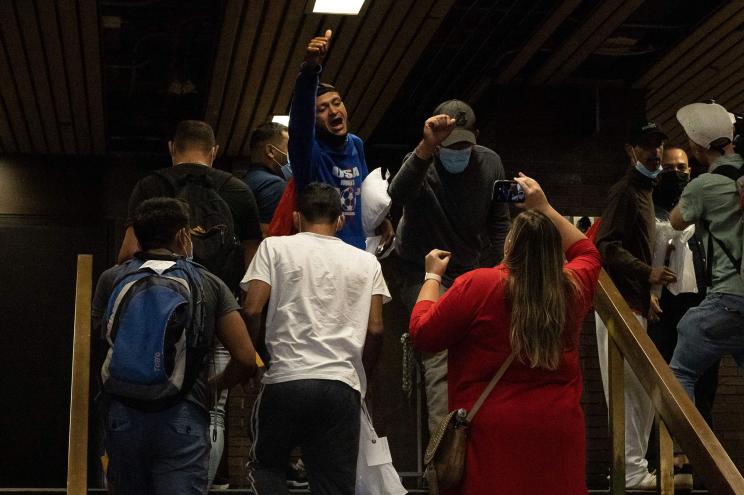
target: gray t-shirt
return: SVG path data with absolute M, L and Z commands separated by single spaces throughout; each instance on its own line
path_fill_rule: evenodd
M 729 178 L 719 174 L 704 173 L 691 181 L 684 189 L 679 205 L 683 221 L 690 223 L 695 223 L 697 232 L 702 234 L 703 247 L 708 250 L 708 231 L 712 232 L 715 237 L 726 245 L 734 258 L 739 259 L 742 255 L 742 213 L 738 205 L 738 195 L 735 183 Z M 731 262 L 718 245 L 713 241 L 712 292 L 744 296 L 744 283 Z M 739 154 L 731 154 L 720 157 L 710 167 L 711 172 L 721 165 L 731 165 L 738 168 L 744 164 L 744 160 Z M 709 258 L 712 253 L 706 253 Z
M 217 319 L 230 312 L 239 310 L 239 305 L 225 284 L 217 277 L 204 269 L 197 268 L 202 277 L 202 281 L 204 293 L 205 314 L 205 329 L 208 335 L 215 335 Z M 98 281 L 92 304 L 92 318 L 93 330 L 98 329 L 98 336 L 105 341 L 106 333 L 105 327 L 101 325 L 101 319 L 105 313 L 108 302 L 116 281 L 124 269 L 124 265 L 116 265 L 103 272 Z M 209 405 L 209 397 L 207 383 L 209 368 L 206 363 L 190 392 L 186 395 L 186 399 L 196 403 L 208 411 Z M 108 350 L 107 342 L 104 347 Z

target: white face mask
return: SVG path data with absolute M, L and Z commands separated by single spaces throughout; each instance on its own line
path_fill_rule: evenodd
M 635 159 L 635 167 L 640 173 L 649 178 L 654 179 L 659 175 L 663 169 L 660 163 L 657 170 L 651 171 L 641 162 L 637 158 L 633 150 L 633 156 Z

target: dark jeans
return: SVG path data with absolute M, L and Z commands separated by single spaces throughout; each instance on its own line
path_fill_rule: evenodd
M 145 412 L 132 408 L 112 399 L 108 407 L 105 444 L 109 458 L 108 472 L 109 492 L 118 495 L 207 494 L 207 475 L 210 444 L 208 437 L 209 416 L 207 412 L 195 404 L 185 400 L 168 409 L 158 412 Z
M 341 381 L 309 379 L 265 385 L 256 403 L 258 410 L 253 426 L 255 447 L 255 485 L 258 495 L 287 494 L 286 471 L 292 449 L 299 445 L 302 450 L 302 458 L 308 472 L 308 479 L 313 495 L 354 495 L 360 424 L 360 393 Z

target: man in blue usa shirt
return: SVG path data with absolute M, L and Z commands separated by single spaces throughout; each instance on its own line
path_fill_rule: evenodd
M 345 242 L 361 249 L 365 249 L 365 237 L 362 226 L 361 203 L 361 185 L 368 173 L 364 152 L 363 141 L 357 136 L 348 132 L 348 113 L 338 90 L 330 84 L 319 83 L 319 76 L 322 69 L 321 64 L 328 50 L 332 32 L 328 29 L 323 36 L 313 38 L 307 45 L 304 63 L 296 80 L 290 114 L 288 151 L 291 158 L 292 169 L 298 191 L 315 181 L 328 183 L 338 190 L 341 196 L 344 225 L 337 235 Z M 387 220 L 384 224 L 384 241 L 393 237 L 392 225 Z

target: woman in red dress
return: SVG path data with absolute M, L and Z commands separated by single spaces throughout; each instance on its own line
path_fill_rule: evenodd
M 488 397 L 470 425 L 464 477 L 460 486 L 449 494 L 567 495 L 586 494 L 585 471 L 585 424 L 580 402 L 582 383 L 578 346 L 581 325 L 591 305 L 600 268 L 600 256 L 592 243 L 577 229 L 550 206 L 538 183 L 520 173 L 518 180 L 525 192 L 525 211 L 515 219 L 506 240 L 504 262 L 493 268 L 474 270 L 459 277 L 440 299 L 437 277 L 443 274 L 449 260 L 449 252 L 434 250 L 426 258 L 427 277 L 411 316 L 410 332 L 414 346 L 421 351 L 434 352 L 448 349 L 449 409 L 470 409 L 503 362 L 514 351 L 517 357 Z

